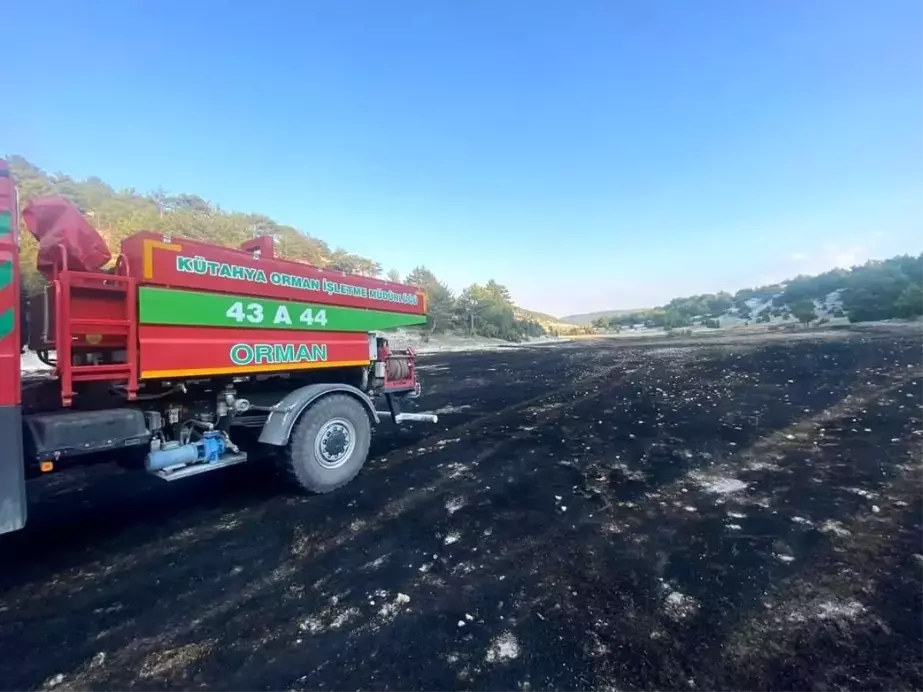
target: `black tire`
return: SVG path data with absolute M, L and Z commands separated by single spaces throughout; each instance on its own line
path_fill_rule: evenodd
M 365 407 L 354 397 L 344 394 L 330 394 L 313 403 L 302 413 L 293 430 L 282 460 L 282 469 L 288 480 L 303 489 L 318 494 L 330 492 L 350 482 L 359 472 L 367 458 L 371 436 L 371 423 Z M 337 451 L 342 451 L 342 456 L 336 457 Z

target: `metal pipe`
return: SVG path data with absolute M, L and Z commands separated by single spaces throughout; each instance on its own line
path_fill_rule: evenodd
M 195 462 L 199 455 L 199 447 L 194 443 L 181 445 L 150 452 L 146 459 L 146 469 L 149 471 L 155 471 L 164 469 L 173 466 L 180 466 L 190 464 Z
M 415 422 L 438 423 L 438 417 L 436 414 L 422 413 L 399 413 L 394 419 L 394 423 L 400 423 L 406 421 Z M 388 411 L 377 411 L 377 413 L 380 417 L 391 418 L 392 414 Z

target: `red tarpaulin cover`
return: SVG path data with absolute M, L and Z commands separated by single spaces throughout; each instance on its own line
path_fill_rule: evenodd
M 67 269 L 79 271 L 96 271 L 111 259 L 111 254 L 103 238 L 83 216 L 77 207 L 67 198 L 55 195 L 35 198 L 22 211 L 23 220 L 27 228 L 39 242 L 37 269 L 47 277 L 51 277 L 53 267 L 61 261 L 62 249 L 67 257 Z

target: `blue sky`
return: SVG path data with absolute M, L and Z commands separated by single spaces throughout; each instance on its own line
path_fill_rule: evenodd
M 520 305 L 554 313 L 648 306 L 681 294 L 736 288 L 867 259 L 923 250 L 923 8 L 920 2 L 611 0 L 466 0 L 348 1 L 93 0 L 89 2 L 30 0 L 4 8 L 7 106 L 0 114 L 0 152 L 22 154 L 43 168 L 80 177 L 97 175 L 116 186 L 195 193 L 233 210 L 261 212 L 403 272 L 424 263 L 456 289 L 492 278 L 508 285 Z

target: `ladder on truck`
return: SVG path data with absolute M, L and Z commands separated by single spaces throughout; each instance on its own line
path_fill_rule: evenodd
M 136 280 L 127 273 L 127 265 L 121 261 L 117 262 L 115 273 L 73 271 L 68 269 L 66 256 L 63 251 L 45 293 L 45 336 L 53 335 L 53 346 L 57 355 L 56 365 L 60 381 L 62 406 L 70 406 L 75 395 L 74 383 L 104 381 L 124 383 L 128 400 L 135 400 L 138 390 L 138 342 Z M 111 362 L 94 362 L 103 354 Z

